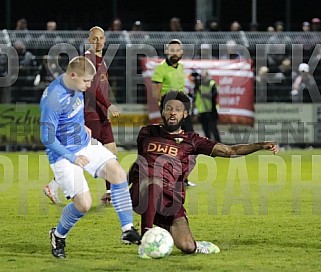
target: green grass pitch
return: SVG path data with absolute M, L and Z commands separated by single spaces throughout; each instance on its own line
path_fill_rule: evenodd
M 66 241 L 66 260 L 57 260 L 52 256 L 48 232 L 58 222 L 63 205 L 52 205 L 42 192 L 42 187 L 53 177 L 44 153 L 0 153 L 0 271 L 153 271 L 157 270 L 170 271 L 320 271 L 321 261 L 320 223 L 321 215 L 321 160 L 320 149 L 313 150 L 294 150 L 281 152 L 277 155 L 272 155 L 268 152 L 260 152 L 244 157 L 229 159 L 200 156 L 196 167 L 190 176 L 191 181 L 197 183 L 197 187 L 188 188 L 186 208 L 188 212 L 190 225 L 196 240 L 207 240 L 215 243 L 222 249 L 218 255 L 183 255 L 175 248 L 170 256 L 164 259 L 156 260 L 139 259 L 136 246 L 126 246 L 120 243 L 120 228 L 114 208 L 100 206 L 99 199 L 104 190 L 104 182 L 88 177 L 93 199 L 92 209 L 71 231 Z M 128 169 L 136 156 L 135 152 L 120 152 L 119 159 L 124 168 Z M 135 214 L 135 224 L 139 229 L 139 217 Z

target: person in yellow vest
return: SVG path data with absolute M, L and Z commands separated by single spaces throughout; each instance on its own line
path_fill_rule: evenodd
M 211 78 L 206 70 L 202 71 L 200 83 L 195 85 L 195 106 L 198 113 L 198 117 L 203 129 L 205 136 L 210 139 L 214 139 L 215 141 L 220 142 L 220 137 L 219 132 L 217 126 L 218 114 L 216 106 L 216 102 L 218 93 L 217 83 Z

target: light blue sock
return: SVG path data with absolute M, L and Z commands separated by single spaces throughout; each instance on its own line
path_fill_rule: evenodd
M 117 213 L 122 227 L 125 227 L 128 229 L 128 227 L 133 225 L 133 220 L 132 203 L 131 198 L 129 193 L 128 184 L 126 180 L 125 182 L 118 184 L 111 184 L 111 199 L 114 207 Z M 124 231 L 126 229 L 122 228 L 123 232 Z
M 71 203 L 64 207 L 60 220 L 60 221 L 57 227 L 57 231 L 59 235 L 60 236 L 65 237 L 69 231 L 76 223 L 80 218 L 84 216 L 84 213 L 80 212 L 75 206 L 74 203 Z

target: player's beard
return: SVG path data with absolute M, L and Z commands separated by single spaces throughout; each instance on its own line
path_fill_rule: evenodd
M 178 63 L 178 61 L 183 57 L 181 56 L 182 57 L 175 56 L 171 56 L 170 58 L 169 56 L 169 61 L 172 65 Z
M 170 133 L 175 131 L 179 129 L 183 124 L 185 119 L 183 118 L 176 124 L 168 124 L 167 120 L 163 117 L 162 116 L 164 124 L 164 129 L 165 127 L 166 131 L 170 132 Z

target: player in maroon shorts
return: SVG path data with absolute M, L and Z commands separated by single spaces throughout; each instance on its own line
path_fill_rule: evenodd
M 90 28 L 88 40 L 91 47 L 85 52 L 84 56 L 89 59 L 95 66 L 97 71 L 90 88 L 88 88 L 85 94 L 85 124 L 91 131 L 91 136 L 99 141 L 116 156 L 117 154 L 117 148 L 114 139 L 111 124 L 108 115 L 109 113 L 114 117 L 119 117 L 119 109 L 114 105 L 112 105 L 108 98 L 108 75 L 107 66 L 103 58 L 103 50 L 105 43 L 105 37 L 104 30 L 97 26 Z M 59 185 L 53 180 L 43 188 L 44 193 L 48 196 L 53 203 L 59 203 L 58 194 L 58 189 Z M 107 204 L 111 202 L 110 191 L 110 183 L 106 180 L 106 191 L 101 198 L 102 204 Z
M 137 139 L 138 151 L 138 157 L 132 166 L 129 171 L 129 181 L 132 185 L 130 190 L 135 212 L 141 215 L 141 229 L 142 235 L 150 228 L 156 225 L 165 228 L 172 234 L 176 247 L 185 253 L 190 254 L 197 252 L 202 253 L 215 253 L 219 252 L 219 248 L 210 242 L 196 242 L 193 237 L 189 225 L 184 207 L 185 191 L 184 179 L 188 176 L 195 165 L 191 165 L 188 156 L 202 154 L 210 156 L 229 157 L 245 155 L 261 150 L 269 150 L 274 153 L 278 152 L 278 145 L 273 142 L 260 142 L 249 144 L 243 144 L 228 146 L 200 136 L 194 132 L 185 132 L 180 128 L 188 114 L 190 107 L 190 101 L 188 97 L 181 92 L 171 91 L 163 96 L 161 102 L 163 125 L 150 125 L 143 127 L 140 131 Z M 141 246 L 138 254 L 143 258 L 147 258 Z
M 92 137 L 99 140 L 102 144 L 114 154 L 117 155 L 117 148 L 114 139 L 111 124 L 108 115 L 110 113 L 114 118 L 119 116 L 119 109 L 108 100 L 108 74 L 107 67 L 102 54 L 105 43 L 105 37 L 104 30 L 97 26 L 90 28 L 88 40 L 90 44 L 90 49 L 85 52 L 84 56 L 91 60 L 96 65 L 97 72 L 90 87 L 85 94 L 85 125 L 91 129 Z M 103 204 L 108 204 L 110 201 L 110 183 L 106 180 L 106 191 L 102 197 L 101 200 Z

